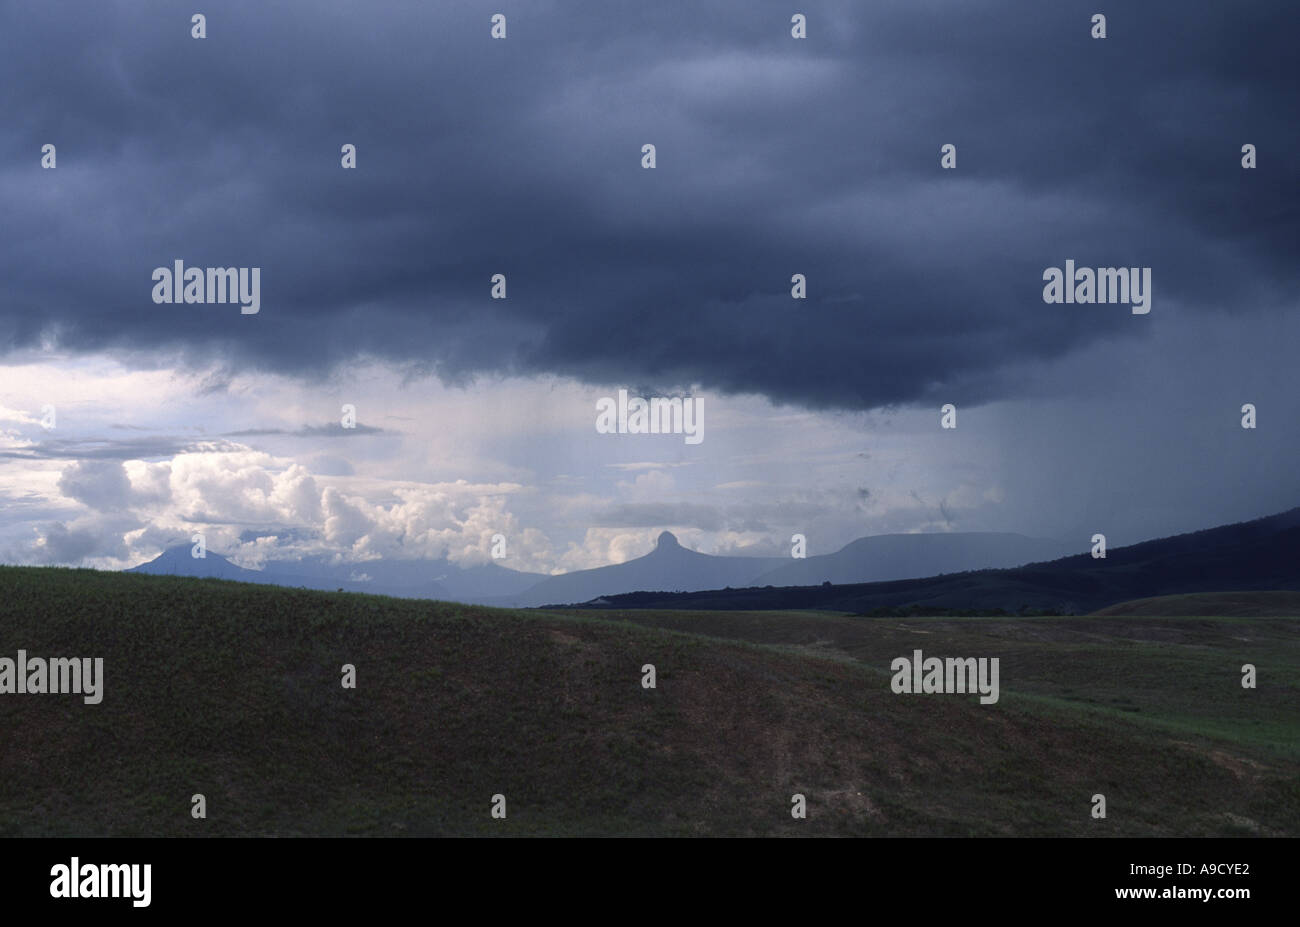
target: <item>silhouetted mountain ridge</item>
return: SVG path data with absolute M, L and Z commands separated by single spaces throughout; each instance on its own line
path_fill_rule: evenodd
M 684 548 L 670 531 L 663 531 L 649 554 L 618 564 L 551 576 L 513 571 L 494 562 L 465 568 L 444 559 L 384 559 L 348 564 L 331 555 L 268 561 L 263 570 L 245 570 L 210 550 L 204 559 L 191 558 L 189 546 L 175 547 L 130 572 L 199 576 L 327 590 L 334 589 L 507 606 L 538 606 L 600 602 L 623 607 L 743 608 L 824 608 L 859 612 L 916 607 L 944 610 L 1046 610 L 1083 614 L 1122 601 L 1161 595 L 1242 590 L 1300 589 L 1300 508 L 1264 518 L 1149 541 L 1110 550 L 1106 559 L 1095 559 L 1088 553 L 1060 557 L 1061 543 L 1006 533 L 957 533 L 873 536 L 855 540 L 834 553 L 800 559 L 710 555 Z M 990 560 L 1007 566 L 993 569 L 971 569 Z M 883 575 L 890 579 L 864 583 L 860 578 Z
M 1254 590 L 1300 590 L 1300 512 L 1300 507 L 1272 516 L 1110 549 L 1103 560 L 1086 553 L 1014 568 L 969 571 L 926 578 L 876 583 L 713 590 L 667 596 L 642 593 L 606 597 L 600 607 L 678 609 L 828 609 L 858 613 L 905 608 L 982 611 L 991 609 L 1050 611 L 1071 614 L 1088 613 L 1122 601 L 1163 595 Z
M 874 536 L 858 539 L 829 554 L 802 558 L 711 555 L 684 548 L 671 531 L 662 531 L 649 554 L 617 564 L 549 576 L 513 570 L 493 562 L 464 568 L 444 558 L 432 559 L 394 557 L 350 563 L 333 554 L 310 555 L 296 560 L 268 560 L 260 570 L 243 569 L 210 550 L 204 558 L 192 558 L 188 544 L 170 548 L 151 562 L 129 569 L 134 572 L 217 578 L 303 588 L 377 593 L 409 598 L 431 598 L 490 605 L 523 607 L 589 600 L 632 592 L 679 592 L 757 585 L 863 581 L 928 575 L 990 565 L 1010 566 L 1060 555 L 1061 543 L 1004 533 L 948 533 Z
M 941 574 L 989 568 L 1005 568 L 1062 557 L 1073 551 L 1064 543 L 1009 533 L 979 532 L 879 535 L 856 539 L 832 554 L 789 561 L 758 578 L 753 585 L 813 585 L 828 581 L 834 584 L 873 582 L 926 577 Z

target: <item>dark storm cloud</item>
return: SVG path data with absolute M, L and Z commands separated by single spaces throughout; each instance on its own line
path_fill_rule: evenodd
M 208 12 L 208 39 L 189 38 L 189 10 L 162 4 L 5 5 L 0 33 L 0 182 L 10 234 L 1 253 L 0 350 L 41 342 L 177 359 L 314 376 L 370 355 L 462 381 L 481 371 L 560 373 L 598 381 L 760 392 L 781 401 L 857 407 L 959 397 L 967 403 L 1018 394 L 1017 363 L 1057 359 L 1101 338 L 1143 338 L 1149 321 L 1169 315 L 1190 326 L 1201 312 L 1276 313 L 1297 284 L 1294 6 L 1281 2 L 1235 7 L 1165 2 L 1110 8 L 1107 40 L 1088 37 L 1092 5 L 1027 3 L 807 3 L 809 39 L 789 38 L 790 4 L 745 2 L 707 4 L 532 3 L 509 11 L 509 39 L 489 39 L 489 7 L 477 4 L 226 3 Z M 1122 306 L 1045 306 L 1040 273 L 1070 257 L 1084 266 L 1152 266 L 1153 316 L 1134 317 Z M 248 317 L 231 305 L 153 305 L 151 271 L 178 258 L 190 266 L 260 266 L 262 312 Z M 508 274 L 509 299 L 488 300 L 490 276 Z M 790 274 L 808 275 L 809 300 L 790 300 Z M 939 146 L 958 145 L 958 170 L 939 170 Z M 1259 146 L 1260 169 L 1239 168 L 1242 143 Z M 38 168 L 40 145 L 58 145 L 58 169 Z M 358 170 L 340 169 L 341 144 L 358 145 Z M 658 169 L 640 169 L 640 145 L 658 145 Z

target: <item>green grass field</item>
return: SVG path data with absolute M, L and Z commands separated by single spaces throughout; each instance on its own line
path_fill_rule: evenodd
M 1300 834 L 1300 618 L 1153 617 L 873 619 L 821 613 L 525 612 L 200 580 L 60 569 L 2 567 L 0 571 L 0 656 L 103 656 L 106 681 L 101 705 L 70 696 L 0 694 L 0 834 L 101 835 L 367 834 L 564 835 L 1196 835 Z M 889 691 L 889 661 L 920 647 L 927 655 L 1000 658 L 1001 700 L 983 707 L 975 696 L 900 696 Z M 1240 666 L 1258 666 L 1258 689 L 1241 689 Z M 1092 820 L 1090 798 L 1106 794 L 1108 818 Z M 792 819 L 790 798 L 807 795 L 808 819 Z M 658 689 L 641 688 L 641 666 L 656 665 Z M 507 819 L 489 816 L 494 793 L 507 796 Z M 189 815 L 194 792 L 208 800 L 205 821 Z M 358 687 L 342 689 L 340 667 L 355 664 Z

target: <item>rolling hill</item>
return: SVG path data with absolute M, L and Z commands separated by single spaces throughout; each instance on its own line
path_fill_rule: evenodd
M 1162 596 L 1132 600 L 1112 605 L 1093 613 L 1097 618 L 1120 615 L 1131 616 L 1191 617 L 1206 616 L 1241 617 L 1284 617 L 1300 615 L 1300 591 L 1256 591 L 1249 592 L 1200 593 Z
M 0 568 L 0 653 L 103 657 L 104 701 L 87 706 L 74 696 L 0 695 L 6 749 L 0 752 L 0 835 L 474 834 L 737 835 L 1300 834 L 1300 763 L 1294 706 L 1300 667 L 1297 621 L 1118 619 L 881 620 L 808 613 L 579 613 L 527 612 L 189 578 L 46 568 Z M 969 697 L 903 697 L 891 693 L 887 660 L 918 645 L 930 652 L 1004 656 L 1001 702 L 988 707 Z M 1241 690 L 1236 669 L 1245 658 L 1260 665 L 1260 689 Z M 1109 817 L 1091 819 L 1091 795 L 1108 794 Z M 789 814 L 794 793 L 807 796 L 807 820 Z M 340 686 L 342 664 L 355 666 L 356 689 Z M 506 819 L 489 815 L 496 793 L 507 797 Z M 645 663 L 657 667 L 657 688 L 640 685 Z M 207 818 L 190 817 L 195 793 L 206 798 Z

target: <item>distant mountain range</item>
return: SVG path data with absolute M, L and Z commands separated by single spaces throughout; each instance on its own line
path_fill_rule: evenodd
M 1008 533 L 972 533 L 891 534 L 859 538 L 833 554 L 780 561 L 780 565 L 757 578 L 755 585 L 787 586 L 858 583 L 907 579 L 980 569 L 1017 566 L 1028 563 L 1054 559 L 1078 552 L 1079 544 L 1072 548 L 1063 543 Z
M 207 551 L 202 559 L 193 557 L 189 546 L 176 546 L 165 551 L 152 561 L 131 568 L 127 572 L 216 578 L 255 583 L 333 591 L 339 589 L 409 598 L 426 598 L 482 604 L 515 596 L 543 579 L 543 575 L 511 570 L 494 564 L 460 567 L 444 559 L 430 560 L 378 560 L 359 563 L 338 563 L 330 556 L 316 556 L 295 560 L 268 560 L 261 571 L 241 568 L 213 551 Z
M 716 556 L 699 553 L 682 547 L 672 533 L 665 531 L 659 535 L 655 549 L 647 555 L 619 564 L 548 577 L 525 592 L 515 604 L 530 606 L 588 601 L 603 596 L 636 590 L 689 591 L 752 584 L 763 574 L 785 562 L 779 558 Z
M 990 569 L 899 581 L 855 584 L 714 590 L 668 595 L 641 592 L 604 598 L 598 607 L 711 610 L 827 609 L 861 614 L 916 609 L 926 614 L 954 610 L 1055 611 L 1064 614 L 1085 614 L 1128 600 L 1195 593 L 1277 590 L 1300 591 L 1300 507 L 1272 516 L 1108 550 L 1105 559 L 1095 559 L 1088 553 L 1007 569 Z
M 367 592 L 409 598 L 429 598 L 477 604 L 520 607 L 578 603 L 635 592 L 672 593 L 751 586 L 865 582 L 901 579 L 990 567 L 1007 567 L 1061 556 L 1067 550 L 1060 542 L 1002 533 L 893 534 L 861 538 L 830 554 L 799 559 L 709 555 L 683 548 L 671 532 L 664 531 L 649 554 L 623 563 L 552 576 L 511 570 L 494 563 L 463 568 L 445 559 L 390 559 L 344 564 L 330 556 L 268 561 L 262 570 L 243 569 L 210 550 L 203 559 L 191 557 L 190 546 L 177 546 L 127 572 L 205 577 L 305 588 Z

